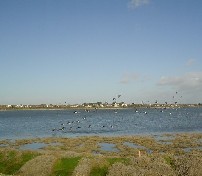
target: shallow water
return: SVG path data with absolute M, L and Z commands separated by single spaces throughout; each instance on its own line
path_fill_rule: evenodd
M 99 145 L 101 148 L 101 150 L 111 152 L 119 152 L 119 150 L 117 149 L 115 144 L 109 143 L 99 143 Z
M 193 150 L 198 150 L 202 151 L 202 147 L 187 147 L 189 148 L 184 148 L 183 151 L 187 153 L 192 151 Z
M 19 149 L 22 150 L 35 150 L 42 149 L 48 146 L 53 146 L 62 145 L 59 143 L 52 143 L 48 144 L 40 142 L 36 142 L 38 143 L 33 143 L 21 145 Z
M 134 143 L 128 142 L 124 142 L 123 144 L 127 146 L 132 148 L 145 149 L 145 147 L 143 146 L 138 145 Z
M 164 144 L 168 144 L 166 145 L 171 144 L 172 144 L 174 139 L 175 139 L 175 136 L 160 135 L 155 135 L 153 136 L 155 140 L 159 143 Z
M 41 149 L 47 146 L 47 144 L 43 143 L 30 143 L 32 144 L 27 144 L 20 146 L 20 150 L 36 150 Z
M 10 146 L 7 144 L 0 144 L 0 149 L 1 147 L 4 148 Z
M 127 147 L 138 149 L 142 149 L 146 150 L 148 154 L 151 154 L 153 151 L 149 149 L 146 148 L 146 147 L 139 145 L 138 145 L 134 143 L 128 142 L 127 142 L 122 143 L 126 146 L 129 146 Z
M 202 108 L 182 108 L 180 109 L 167 109 L 162 112 L 158 109 L 139 109 L 137 114 L 134 109 L 121 109 L 114 113 L 114 110 L 100 110 L 87 112 L 83 110 L 79 110 L 80 113 L 74 113 L 74 110 L 39 110 L 17 111 L 0 111 L 0 139 L 18 139 L 25 138 L 48 137 L 65 137 L 88 136 L 96 135 L 107 136 L 130 135 L 140 135 L 172 133 L 187 132 L 202 132 Z

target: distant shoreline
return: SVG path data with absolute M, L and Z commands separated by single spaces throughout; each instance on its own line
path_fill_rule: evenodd
M 151 106 L 142 106 L 126 107 L 89 107 L 66 107 L 50 108 L 0 108 L 0 111 L 18 111 L 35 110 L 48 110 L 52 111 L 61 110 L 87 110 L 91 111 L 100 110 L 114 110 L 131 109 L 169 109 L 186 108 L 202 108 L 202 105 L 191 105 L 193 106 L 186 105 L 182 104 L 184 105 L 179 105 L 171 107 L 172 106 L 157 106 L 159 107 Z
M 8 104 L 0 105 L 0 110 L 82 110 L 80 109 L 88 110 L 107 109 L 130 109 L 149 108 L 164 109 L 168 109 L 173 108 L 171 109 L 182 108 L 191 108 L 202 107 L 202 103 L 194 104 L 182 104 L 175 102 L 170 103 L 164 102 L 166 103 L 160 103 L 156 102 L 151 104 L 147 103 L 135 104 L 136 103 L 127 104 L 129 103 L 119 102 L 107 103 L 106 101 L 105 103 L 99 102 L 95 102 L 97 103 L 93 103 L 73 104 Z

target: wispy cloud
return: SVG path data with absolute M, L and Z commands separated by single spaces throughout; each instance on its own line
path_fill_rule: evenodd
M 129 4 L 128 2 L 128 7 L 134 9 L 135 9 L 141 6 L 149 4 L 150 0 L 130 0 Z
M 195 59 L 190 59 L 186 62 L 186 66 L 191 66 L 195 63 Z
M 135 73 L 124 73 L 122 76 L 121 80 L 120 81 L 121 84 L 128 84 L 134 81 L 137 81 L 139 78 L 140 77 L 139 74 Z
M 161 78 L 157 84 L 157 85 L 162 86 L 169 86 L 175 88 L 177 89 L 175 90 L 192 91 L 199 91 L 199 93 L 202 89 L 202 72 L 190 72 L 183 75 L 174 77 L 161 77 Z

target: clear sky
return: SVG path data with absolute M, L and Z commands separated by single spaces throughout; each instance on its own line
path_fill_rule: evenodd
M 181 103 L 202 103 L 202 0 L 196 0 L 75 0 L 0 0 L 0 104 L 39 104 L 43 103 L 64 104 L 105 101 L 112 102 L 112 98 L 119 94 L 123 95 L 118 99 L 127 103 L 141 103 L 141 101 L 153 103 L 157 100 L 162 103 L 177 101 Z

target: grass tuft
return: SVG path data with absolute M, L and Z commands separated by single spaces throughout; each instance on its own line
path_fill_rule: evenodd
M 52 176 L 67 176 L 72 175 L 73 172 L 78 163 L 81 158 L 79 157 L 75 157 L 73 158 L 62 158 L 57 161 L 53 169 Z
M 171 168 L 176 169 L 176 167 L 174 159 L 169 156 L 168 156 L 164 157 L 164 158 L 167 164 L 171 166 Z
M 22 153 L 22 154 L 16 151 L 9 151 L 6 153 L 0 153 L 0 173 L 9 174 L 15 174 L 27 161 L 32 159 L 38 155 L 38 154 L 30 152 L 26 152 Z
M 90 175 L 91 176 L 106 176 L 108 172 L 108 167 L 106 166 L 102 166 L 104 167 L 95 167 L 91 170 Z
M 110 164 L 111 165 L 115 163 L 120 162 L 126 164 L 128 164 L 130 160 L 131 159 L 125 158 L 108 158 L 107 160 Z

